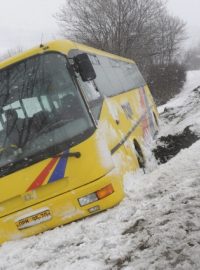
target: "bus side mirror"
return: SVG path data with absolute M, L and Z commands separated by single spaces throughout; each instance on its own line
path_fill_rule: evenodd
M 91 62 L 87 54 L 85 52 L 74 57 L 74 60 L 77 71 L 79 73 L 81 77 L 84 82 L 94 80 L 96 78 L 96 74 Z

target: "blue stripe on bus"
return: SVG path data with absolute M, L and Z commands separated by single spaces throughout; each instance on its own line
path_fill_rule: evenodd
M 63 178 L 64 178 L 65 171 L 67 163 L 68 158 L 66 157 L 61 157 L 57 165 L 50 178 L 48 182 L 49 183 L 51 183 Z

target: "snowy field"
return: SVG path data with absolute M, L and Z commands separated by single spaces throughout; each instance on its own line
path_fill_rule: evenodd
M 125 189 L 127 196 L 118 206 L 94 216 L 44 233 L 40 235 L 17 241 L 3 244 L 0 248 L 0 270 L 9 269 L 21 270 L 25 269 L 58 270 L 62 269 L 71 270 L 119 270 L 174 269 L 181 270 L 200 269 L 200 139 L 190 147 L 182 150 L 165 164 L 158 165 L 153 158 L 150 162 L 152 171 L 144 174 L 141 170 L 134 174 L 130 173 L 124 176 Z M 190 130 L 199 135 L 200 131 L 200 87 L 200 71 L 188 72 L 187 81 L 183 90 L 179 95 L 158 110 L 162 112 L 167 108 L 161 115 L 159 136 L 173 135 L 181 132 L 190 125 Z

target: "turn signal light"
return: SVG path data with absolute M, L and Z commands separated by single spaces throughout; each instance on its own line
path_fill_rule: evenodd
M 112 184 L 110 184 L 101 189 L 96 192 L 98 199 L 102 199 L 112 194 L 114 191 Z

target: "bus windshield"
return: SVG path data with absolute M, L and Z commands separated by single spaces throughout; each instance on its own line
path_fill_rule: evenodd
M 84 105 L 84 103 L 68 71 L 66 57 L 58 53 L 45 53 L 47 54 L 38 55 L 15 64 L 5 69 L 0 72 L 0 168 L 1 175 L 14 170 L 16 163 L 18 168 L 23 167 L 50 156 L 61 152 L 71 145 L 77 144 L 87 136 L 91 131 L 93 127 L 91 120 Z

